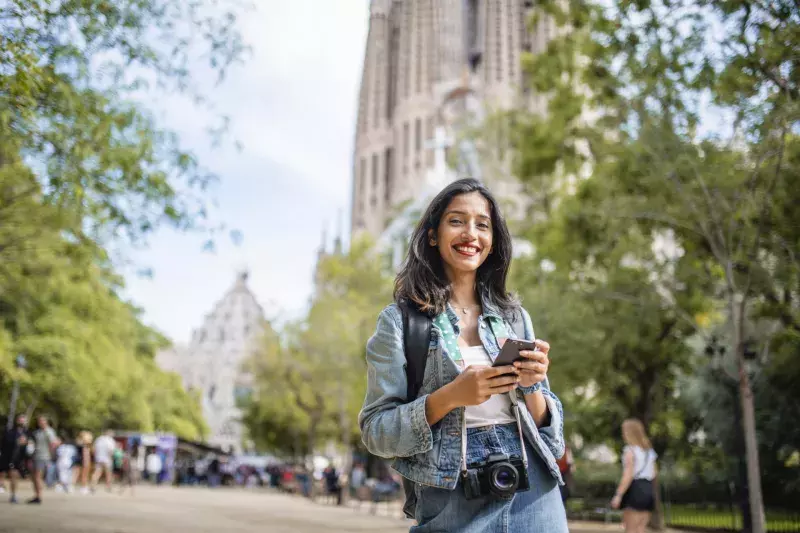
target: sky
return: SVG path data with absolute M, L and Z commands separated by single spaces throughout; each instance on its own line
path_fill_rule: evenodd
M 218 111 L 231 119 L 231 138 L 243 142 L 240 152 L 228 143 L 219 149 L 210 151 L 201 113 L 184 100 L 154 97 L 152 107 L 164 126 L 179 133 L 184 146 L 195 151 L 201 162 L 222 178 L 209 194 L 218 206 L 213 216 L 244 235 L 238 246 L 225 237 L 217 239 L 214 253 L 202 251 L 204 236 L 162 229 L 150 238 L 147 247 L 130 252 L 132 266 L 125 268 L 127 298 L 144 310 L 144 320 L 179 343 L 186 342 L 243 269 L 249 270 L 249 284 L 270 319 L 283 320 L 301 316 L 311 294 L 313 270 L 325 227 L 331 240 L 339 225 L 347 234 L 351 184 L 351 164 L 360 78 L 368 21 L 368 0 L 253 0 L 254 7 L 241 22 L 240 30 L 253 51 L 244 65 L 231 71 L 222 84 L 208 92 Z M 136 274 L 143 268 L 152 269 L 152 278 Z

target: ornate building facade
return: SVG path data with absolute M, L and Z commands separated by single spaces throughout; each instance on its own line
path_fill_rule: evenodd
M 242 450 L 243 430 L 240 411 L 237 407 L 237 400 L 249 394 L 251 387 L 251 379 L 243 370 L 243 363 L 251 354 L 263 331 L 265 322 L 264 311 L 247 285 L 248 274 L 244 272 L 239 274 L 234 284 L 206 316 L 201 327 L 193 331 L 189 346 L 175 346 L 158 354 L 157 362 L 164 370 L 177 372 L 181 377 L 186 390 L 196 390 L 201 394 L 203 414 L 211 432 L 207 440 L 209 444 L 238 452 Z
M 512 107 L 541 108 L 545 103 L 527 87 L 521 67 L 522 53 L 544 51 L 556 28 L 551 20 L 541 17 L 533 28 L 529 27 L 534 3 L 530 0 L 372 0 L 358 109 L 353 170 L 351 233 L 366 232 L 376 236 L 381 235 L 400 207 L 415 199 L 416 193 L 424 187 L 428 171 L 436 165 L 436 143 L 432 142 L 438 128 L 445 128 L 448 133 L 458 133 L 459 121 L 469 115 L 479 115 L 486 109 L 507 109 Z

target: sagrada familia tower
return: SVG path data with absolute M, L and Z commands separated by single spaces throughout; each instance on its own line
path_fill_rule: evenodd
M 446 141 L 438 134 L 444 126 L 448 132 L 458 133 L 458 121 L 468 115 L 479 116 L 488 109 L 506 109 L 516 106 L 532 108 L 545 104 L 527 85 L 521 67 L 521 55 L 526 52 L 538 53 L 544 50 L 555 29 L 553 22 L 542 17 L 534 26 L 529 25 L 534 4 L 531 0 L 372 0 L 359 102 L 353 170 L 352 233 L 366 232 L 376 236 L 381 234 L 399 206 L 412 200 L 426 174 L 436 163 L 435 151 Z

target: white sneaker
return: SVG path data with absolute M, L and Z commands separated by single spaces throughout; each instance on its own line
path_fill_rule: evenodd
M 80 494 L 82 495 L 86 495 L 90 494 L 90 491 L 88 487 L 82 487 L 80 490 Z

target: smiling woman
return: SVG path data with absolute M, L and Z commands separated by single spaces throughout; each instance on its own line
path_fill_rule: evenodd
M 412 237 L 409 249 L 409 258 L 403 266 L 395 282 L 395 299 L 412 301 L 425 313 L 443 312 L 451 298 L 451 279 L 463 279 L 453 275 L 457 272 L 473 273 L 466 279 L 474 276 L 475 280 L 502 311 L 511 313 L 519 304 L 506 290 L 506 279 L 512 255 L 512 239 L 495 199 L 488 190 L 476 180 L 459 180 L 450 185 L 432 201 L 418 225 Z M 455 246 L 462 246 L 461 251 L 456 250 Z M 459 302 L 469 306 L 471 302 Z
M 564 452 L 561 402 L 550 392 L 547 378 L 549 343 L 537 339 L 534 350 L 520 351 L 523 360 L 508 366 L 491 366 L 507 338 L 535 339 L 530 317 L 505 287 L 512 254 L 511 236 L 492 193 L 476 179 L 463 179 L 450 184 L 431 202 L 412 236 L 407 259 L 395 282 L 395 303 L 387 307 L 379 317 L 376 332 L 367 344 L 367 393 L 359 419 L 363 440 L 371 454 L 393 459 L 392 467 L 406 479 L 406 513 L 418 521 L 411 531 L 567 533 L 566 517 L 558 486 L 561 479 L 556 461 Z M 410 390 L 406 373 L 412 355 L 405 348 L 418 344 L 406 338 L 407 316 L 427 316 L 431 331 L 421 386 L 416 396 Z

